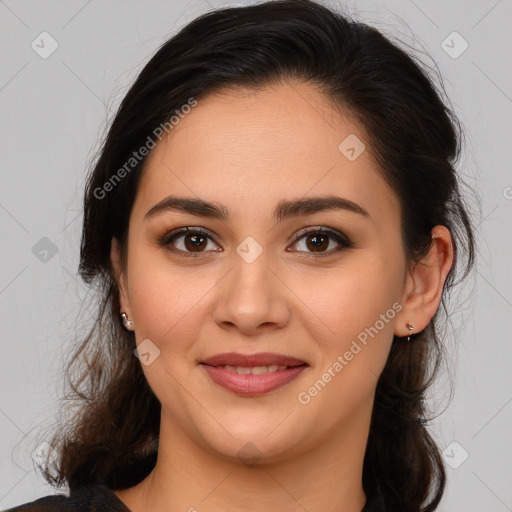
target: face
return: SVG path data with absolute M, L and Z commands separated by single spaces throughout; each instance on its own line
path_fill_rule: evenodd
M 270 461 L 301 453 L 343 433 L 350 436 L 369 418 L 378 376 L 383 369 L 401 313 L 406 273 L 398 198 L 385 182 L 371 155 L 371 148 L 360 125 L 332 108 L 325 98 L 308 84 L 298 84 L 275 86 L 256 93 L 234 89 L 202 99 L 150 153 L 130 216 L 126 267 L 120 269 L 121 305 L 135 325 L 136 341 L 148 354 L 142 368 L 152 389 L 162 405 L 162 418 L 198 445 L 224 457 L 236 457 L 247 442 L 253 444 L 259 456 Z M 207 367 L 203 361 L 224 353 L 250 354 L 271 353 L 295 358 L 302 366 L 263 375 L 233 374 L 233 368 Z M 212 204 L 206 209 L 169 200 L 169 196 Z M 331 202 L 311 201 L 329 197 Z

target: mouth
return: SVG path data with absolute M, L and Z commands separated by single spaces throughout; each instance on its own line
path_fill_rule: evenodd
M 246 375 L 250 374 L 255 375 L 262 375 L 268 373 L 272 373 L 298 367 L 307 366 L 307 364 L 305 363 L 301 365 L 292 366 L 282 365 L 274 365 L 256 366 L 250 367 L 242 366 L 220 365 L 215 366 L 207 365 L 213 368 L 221 369 L 242 375 Z
M 236 394 L 245 395 L 261 395 L 281 387 L 296 379 L 310 364 L 293 357 L 269 353 L 251 354 L 225 353 L 208 358 L 200 363 L 214 383 Z
M 307 365 L 307 362 L 294 357 L 275 353 L 267 353 L 245 354 L 232 352 L 230 353 L 223 353 L 215 355 L 201 361 L 201 364 L 205 364 L 212 367 L 225 366 L 248 368 L 278 366 L 295 367 L 301 365 Z

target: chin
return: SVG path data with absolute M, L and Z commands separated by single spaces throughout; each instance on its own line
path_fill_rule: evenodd
M 229 429 L 230 435 L 225 431 L 220 435 L 212 435 L 211 431 L 205 435 L 204 440 L 207 444 L 210 451 L 214 452 L 216 456 L 246 465 L 267 464 L 285 460 L 299 451 L 298 447 L 301 443 L 300 439 L 296 438 L 298 432 L 290 432 L 285 429 L 277 430 L 269 435 L 275 428 L 275 423 L 273 428 L 253 429 Z

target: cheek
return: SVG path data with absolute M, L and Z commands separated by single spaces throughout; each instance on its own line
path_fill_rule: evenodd
M 360 256 L 357 265 L 348 266 L 324 282 L 325 287 L 315 285 L 309 296 L 311 307 L 322 321 L 321 333 L 316 340 L 322 347 L 322 358 L 320 366 L 324 369 L 330 367 L 341 354 L 347 362 L 347 369 L 344 374 L 352 374 L 348 367 L 357 368 L 364 366 L 376 374 L 380 373 L 385 363 L 392 342 L 396 317 L 402 307 L 399 302 L 401 287 L 400 259 L 398 255 L 394 260 L 369 254 Z
M 178 351 L 194 340 L 194 333 L 199 331 L 202 316 L 207 314 L 204 310 L 205 299 L 208 293 L 216 285 L 215 273 L 190 267 L 185 271 L 177 265 L 172 264 L 160 255 L 157 259 L 154 255 L 155 251 L 134 251 L 128 268 L 130 305 L 137 328 L 138 337 L 151 339 L 160 349 Z
M 382 263 L 375 261 L 370 266 L 363 265 L 365 271 L 351 272 L 330 281 L 331 287 L 328 294 L 322 294 L 317 288 L 315 299 L 318 305 L 323 305 L 323 322 L 329 326 L 329 330 L 325 329 L 325 335 L 316 337 L 317 351 L 317 364 L 311 376 L 301 389 L 297 398 L 304 410 L 304 414 L 321 420 L 326 428 L 355 415 L 360 408 L 368 407 L 372 400 L 378 378 L 385 365 L 393 338 L 395 317 L 402 306 L 395 300 L 399 297 L 397 284 L 391 278 L 395 272 L 383 273 Z

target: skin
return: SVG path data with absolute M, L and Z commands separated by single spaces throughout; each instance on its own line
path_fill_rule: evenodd
M 366 500 L 362 485 L 362 469 L 377 378 L 384 367 L 394 336 L 408 336 L 407 321 L 414 326 L 413 334 L 426 327 L 440 304 L 443 284 L 454 259 L 449 230 L 436 226 L 430 252 L 421 262 L 410 266 L 405 258 L 400 231 L 400 209 L 397 197 L 382 178 L 362 128 L 355 121 L 335 110 L 317 90 L 305 83 L 288 83 L 253 92 L 231 88 L 203 99 L 150 154 L 130 216 L 127 265 L 122 266 L 117 241 L 112 242 L 111 260 L 119 281 L 121 308 L 133 322 L 137 345 L 149 338 L 161 354 L 142 370 L 163 408 L 157 466 L 138 486 L 115 493 L 134 512 L 179 510 L 238 511 L 261 512 L 271 510 L 321 512 L 360 512 Z M 233 393 L 213 383 L 198 362 L 221 352 L 275 352 L 299 358 L 310 365 L 295 381 L 264 395 L 248 397 Z M 275 222 L 270 214 L 279 201 L 332 194 L 351 200 L 367 210 L 369 217 L 345 210 L 328 210 Z M 307 405 L 299 403 L 298 394 L 313 385 L 364 330 L 373 325 L 396 302 L 402 308 Z M 147 211 L 170 194 L 220 203 L 232 212 L 227 221 L 171 211 L 145 219 Z M 345 234 L 354 244 L 338 252 L 331 250 L 341 245 L 333 238 L 319 251 L 331 255 L 319 256 L 307 235 L 295 243 L 291 237 L 300 230 L 324 226 Z M 198 257 L 181 257 L 170 250 L 195 251 L 183 234 L 165 247 L 158 242 L 165 234 L 182 227 L 202 227 L 211 233 Z M 349 161 L 337 147 L 351 133 L 366 143 L 366 150 L 354 161 Z M 248 235 L 256 239 L 263 252 L 249 265 L 235 250 Z M 236 454 L 249 442 L 256 447 L 256 463 L 244 464 Z

